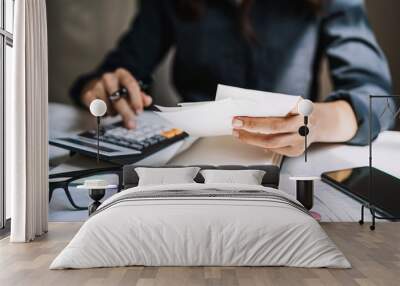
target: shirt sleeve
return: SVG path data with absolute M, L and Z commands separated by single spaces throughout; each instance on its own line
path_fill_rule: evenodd
M 171 24 L 168 19 L 165 6 L 163 0 L 142 0 L 140 3 L 140 9 L 138 13 L 127 32 L 121 37 L 116 46 L 112 51 L 108 53 L 100 65 L 95 70 L 80 76 L 73 85 L 70 91 L 71 96 L 77 104 L 81 104 L 80 101 L 81 92 L 85 85 L 91 80 L 101 76 L 105 72 L 113 71 L 118 68 L 124 68 L 130 71 L 137 79 L 144 80 L 148 79 L 156 66 L 162 59 L 168 51 L 172 44 L 173 35 L 172 34 Z
M 369 95 L 389 95 L 392 90 L 390 73 L 386 59 L 374 36 L 368 21 L 363 0 L 335 0 L 330 2 L 329 6 L 321 22 L 321 40 L 328 60 L 334 91 L 328 97 L 326 101 L 345 100 L 351 105 L 356 116 L 358 127 L 357 134 L 347 143 L 354 145 L 367 145 L 369 141 Z M 395 119 L 390 111 L 383 113 L 389 104 L 394 109 L 394 101 L 390 99 L 377 99 L 373 101 L 372 116 L 372 139 L 376 138 L 381 131 L 392 127 Z

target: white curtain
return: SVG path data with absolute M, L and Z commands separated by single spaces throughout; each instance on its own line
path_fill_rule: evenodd
M 6 179 L 6 187 L 11 189 L 11 234 L 10 241 L 15 242 L 27 242 L 32 240 L 46 232 L 48 227 L 48 155 L 47 151 L 48 131 L 47 127 L 48 85 L 47 50 L 47 29 L 45 0 L 16 0 L 15 5 L 14 57 L 15 61 L 14 80 L 14 93 L 12 97 L 6 99 L 6 164 L 7 168 Z

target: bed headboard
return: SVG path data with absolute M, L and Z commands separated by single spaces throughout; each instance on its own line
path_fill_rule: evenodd
M 235 170 L 250 170 L 248 169 L 257 170 L 262 170 L 266 172 L 264 176 L 262 181 L 262 185 L 274 188 L 278 188 L 279 184 L 279 175 L 280 171 L 279 167 L 270 165 L 252 165 L 248 166 L 228 165 L 215 166 L 207 165 L 196 165 L 196 167 L 200 167 L 202 170 L 207 169 Z M 135 168 L 142 167 L 153 168 L 148 166 L 127 165 L 123 167 L 123 188 L 125 189 L 138 186 L 139 177 L 135 171 Z M 195 181 L 199 183 L 203 183 L 204 179 L 200 173 L 195 177 Z M 174 168 L 183 167 L 185 166 L 162 166 L 156 168 Z

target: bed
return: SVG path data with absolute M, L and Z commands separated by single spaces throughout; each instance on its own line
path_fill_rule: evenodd
M 272 166 L 251 166 L 247 167 L 231 166 L 199 166 L 202 170 L 215 168 L 222 169 L 258 169 L 266 172 L 260 185 L 206 183 L 199 172 L 193 183 L 143 186 L 138 186 L 139 179 L 134 166 L 125 166 L 123 173 L 125 190 L 104 201 L 94 214 L 87 220 L 72 240 L 50 265 L 50 269 L 113 267 L 141 265 L 148 266 L 272 266 L 350 268 L 350 263 L 304 207 L 292 197 L 277 188 L 279 181 L 279 169 Z

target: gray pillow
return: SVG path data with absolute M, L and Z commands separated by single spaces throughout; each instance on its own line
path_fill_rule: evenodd
M 207 169 L 200 172 L 204 179 L 206 184 L 219 183 L 232 183 L 236 184 L 257 185 L 261 185 L 264 176 L 267 172 L 260 170 L 225 170 Z
M 199 167 L 193 167 L 171 168 L 153 168 L 139 167 L 134 169 L 138 175 L 139 179 L 138 186 L 161 185 L 170 184 L 180 184 L 195 183 L 194 179 L 198 173 L 200 169 Z

